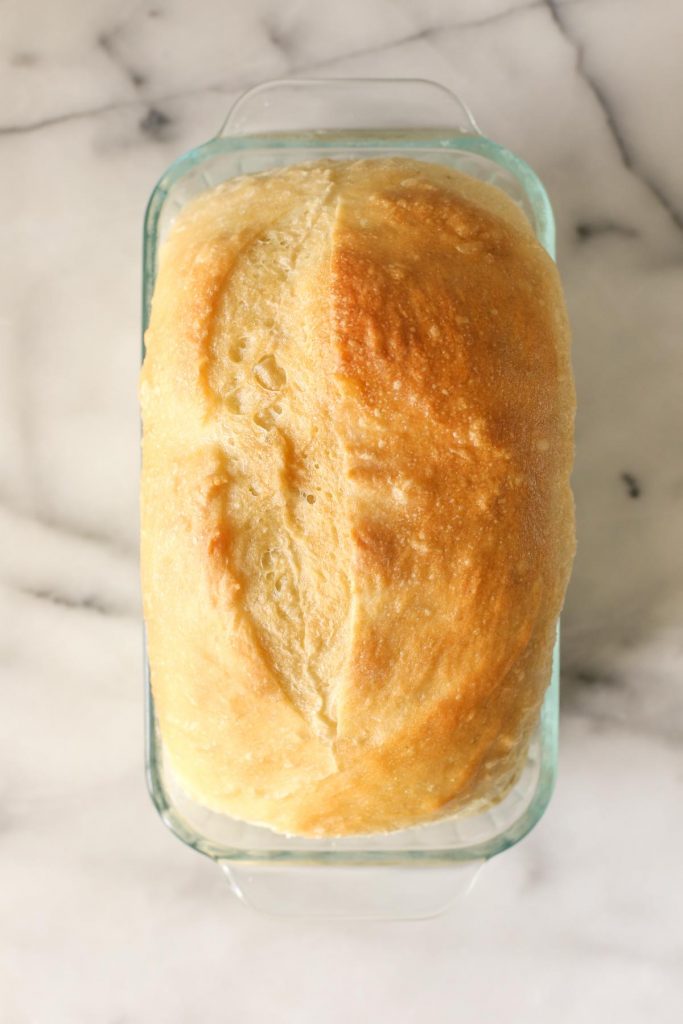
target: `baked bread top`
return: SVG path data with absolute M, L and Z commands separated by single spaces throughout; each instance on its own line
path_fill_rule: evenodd
M 194 199 L 179 215 L 162 249 L 140 387 L 144 426 L 141 543 L 143 596 L 156 715 L 170 765 L 188 794 L 213 809 L 290 834 L 335 835 L 391 830 L 501 799 L 520 772 L 549 678 L 556 624 L 574 551 L 573 506 L 569 484 L 573 453 L 574 399 L 567 320 L 558 274 L 520 209 L 500 190 L 440 165 L 401 159 L 322 161 L 232 180 Z

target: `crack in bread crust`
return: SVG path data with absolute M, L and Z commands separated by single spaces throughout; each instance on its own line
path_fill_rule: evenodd
M 234 539 L 229 558 L 243 582 L 240 598 L 285 693 L 319 735 L 331 737 L 335 731 L 333 684 L 342 667 L 349 592 L 343 544 L 338 542 L 341 470 L 339 442 L 334 430 L 334 395 L 325 376 L 325 347 L 329 342 L 329 325 L 314 333 L 307 308 L 316 297 L 310 286 L 310 263 L 325 265 L 329 239 L 329 207 L 331 184 L 323 177 L 318 198 L 306 196 L 238 256 L 212 324 L 212 387 L 236 469 L 229 490 L 225 513 Z M 340 557 L 331 563 L 323 555 L 333 541 L 333 523 Z

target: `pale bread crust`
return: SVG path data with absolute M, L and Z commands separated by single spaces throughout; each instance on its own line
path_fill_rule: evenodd
M 163 247 L 140 382 L 144 427 L 141 546 L 143 594 L 153 692 L 161 736 L 173 770 L 189 795 L 213 809 L 290 834 L 340 835 L 397 829 L 504 797 L 521 768 L 549 678 L 553 642 L 574 551 L 574 520 L 569 478 L 573 456 L 574 395 L 567 320 L 558 273 L 517 206 L 500 190 L 438 165 L 397 158 L 347 162 L 324 161 L 234 180 L 197 198 L 181 213 Z

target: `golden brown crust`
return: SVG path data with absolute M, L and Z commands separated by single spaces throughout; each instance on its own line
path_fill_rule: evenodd
M 231 182 L 195 200 L 179 218 L 163 250 L 141 382 L 144 429 L 142 492 L 142 574 L 152 680 L 161 734 L 175 771 L 190 795 L 216 809 L 293 834 L 349 834 L 399 828 L 503 796 L 521 767 L 547 683 L 555 628 L 573 556 L 573 506 L 569 487 L 574 405 L 567 322 L 558 275 L 518 208 L 500 191 L 443 167 L 403 159 L 341 163 L 325 161 Z

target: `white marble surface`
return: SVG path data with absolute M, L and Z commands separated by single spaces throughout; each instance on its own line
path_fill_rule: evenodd
M 3 1024 L 181 1024 L 195 1022 L 419 1021 L 662 1024 L 683 1019 L 683 439 L 681 296 L 683 292 L 683 137 L 679 129 L 683 81 L 683 8 L 677 0 L 435 0 L 151 1 L 19 0 L 0 7 L 0 294 L 0 460 L 2 713 L 0 717 L 0 1019 Z M 434 77 L 467 98 L 486 133 L 521 152 L 546 181 L 558 215 L 559 253 L 574 329 L 579 403 L 576 485 L 580 545 L 565 615 L 560 781 L 550 811 L 529 839 L 489 865 L 469 898 L 440 919 L 413 924 L 305 923 L 264 919 L 231 898 L 218 869 L 167 835 L 152 809 L 143 784 L 139 606 L 136 562 L 137 376 L 141 220 L 148 192 L 170 159 L 214 133 L 237 92 L 266 77 L 312 74 Z

